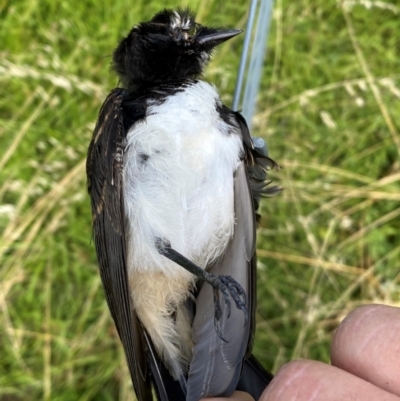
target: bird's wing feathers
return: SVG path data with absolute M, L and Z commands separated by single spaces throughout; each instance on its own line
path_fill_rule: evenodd
M 242 138 L 244 146 L 244 160 L 248 170 L 249 180 L 251 190 L 253 198 L 257 199 L 262 197 L 274 195 L 280 191 L 280 188 L 276 186 L 268 186 L 269 182 L 267 180 L 267 170 L 279 167 L 277 163 L 255 147 L 245 119 L 239 111 L 233 111 L 224 105 L 218 106 L 218 111 L 223 121 L 232 127 Z M 255 202 L 257 206 L 259 202 Z
M 188 381 L 188 401 L 196 400 L 202 396 L 219 395 L 228 396 L 235 390 L 242 372 L 242 363 L 251 356 L 255 326 L 256 296 L 256 215 L 254 207 L 256 197 L 272 195 L 280 190 L 275 187 L 267 187 L 267 169 L 277 167 L 276 162 L 255 150 L 246 121 L 239 112 L 234 112 L 225 106 L 220 106 L 219 111 L 222 119 L 228 124 L 234 127 L 237 134 L 242 137 L 244 148 L 243 160 L 234 174 L 234 195 L 235 229 L 234 234 L 225 252 L 211 267 L 210 272 L 219 275 L 229 275 L 242 285 L 246 292 L 248 302 L 247 306 L 249 319 L 245 324 L 242 311 L 232 305 L 230 318 L 227 318 L 227 306 L 222 304 L 223 314 L 220 320 L 222 336 L 229 342 L 221 341 L 214 329 L 214 310 L 212 288 L 207 285 L 203 285 L 196 300 L 196 315 L 193 325 L 194 346 L 193 355 Z M 257 391 L 268 383 L 269 377 L 265 377 L 258 386 Z
M 146 365 L 142 330 L 131 304 L 126 265 L 127 258 L 124 223 L 123 178 L 123 158 L 125 135 L 123 124 L 122 105 L 124 90 L 116 87 L 109 95 L 101 108 L 88 153 L 87 166 L 88 188 L 91 199 L 93 218 L 93 232 L 100 272 L 108 305 L 115 323 L 124 348 L 134 387 L 139 401 L 147 401 L 152 400 L 150 386 L 146 378 Z
M 143 331 L 146 343 L 146 347 L 147 359 L 151 370 L 154 383 L 155 391 L 158 401 L 186 401 L 185 393 L 182 389 L 180 382 L 178 380 L 174 380 L 168 370 L 163 363 L 160 357 L 157 353 L 149 336 L 145 331 Z
M 267 170 L 277 168 L 279 167 L 277 163 L 266 155 L 261 153 L 254 146 L 246 121 L 242 115 L 238 112 L 231 112 L 231 115 L 236 121 L 239 126 L 245 147 L 245 161 L 248 168 L 249 180 L 253 198 L 257 198 L 274 195 L 280 192 L 280 188 L 276 186 L 269 186 L 270 182 L 267 181 Z
M 196 315 L 193 325 L 194 349 L 188 380 L 188 401 L 198 400 L 201 396 L 224 395 L 229 395 L 234 391 L 240 376 L 243 359 L 246 353 L 252 327 L 251 321 L 245 322 L 244 313 L 232 304 L 230 317 L 227 319 L 227 309 L 225 304 L 222 305 L 223 314 L 220 320 L 221 334 L 228 342 L 221 341 L 214 328 L 214 309 L 212 288 L 208 285 L 203 285 L 196 300 Z M 253 315 L 254 301 L 252 293 L 253 285 L 252 262 L 255 246 L 255 219 L 246 170 L 244 162 L 242 162 L 234 174 L 234 197 L 236 222 L 234 235 L 229 243 L 225 253 L 213 265 L 210 271 L 214 274 L 229 275 L 242 285 L 247 294 L 249 315 Z

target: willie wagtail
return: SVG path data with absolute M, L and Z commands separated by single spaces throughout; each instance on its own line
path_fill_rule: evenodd
M 203 70 L 216 46 L 240 33 L 237 29 L 208 28 L 195 22 L 195 15 L 187 9 L 162 10 L 150 20 L 133 27 L 127 36 L 120 42 L 113 55 L 113 68 L 119 76 L 121 86 L 112 90 L 101 108 L 88 153 L 87 166 L 88 187 L 93 215 L 93 232 L 100 272 L 108 304 L 124 348 L 138 401 L 152 400 L 151 383 L 160 401 L 177 400 L 197 401 L 204 396 L 228 396 L 236 389 L 245 390 L 258 397 L 271 378 L 250 354 L 255 327 L 256 277 L 256 217 L 253 198 L 276 192 L 276 188 L 266 188 L 266 169 L 276 166 L 274 162 L 255 148 L 245 121 L 241 115 L 222 104 L 216 88 L 200 79 Z

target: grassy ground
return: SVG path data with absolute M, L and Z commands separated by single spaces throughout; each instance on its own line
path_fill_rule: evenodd
M 255 352 L 269 369 L 276 371 L 282 363 L 300 357 L 329 361 L 329 342 L 336 325 L 352 309 L 361 304 L 376 302 L 400 306 L 400 202 L 399 126 L 400 102 L 399 42 L 400 8 L 394 2 L 358 0 L 338 2 L 331 0 L 276 0 L 269 47 L 253 132 L 267 138 L 271 154 L 283 168 L 272 177 L 285 188 L 280 196 L 262 202 L 264 216 L 259 234 L 259 289 L 258 328 Z M 103 1 L 2 0 L 1 4 L 0 57 L 0 400 L 123 401 L 134 400 L 124 358 L 102 294 L 91 237 L 89 204 L 85 188 L 85 155 L 98 109 L 107 92 L 116 85 L 116 77 L 109 73 L 110 55 L 117 41 L 133 24 L 146 19 L 164 6 L 175 7 L 176 2 Z M 242 39 L 237 38 L 221 47 L 205 76 L 219 87 L 225 103 L 231 103 Z M 198 11 L 200 22 L 239 28 L 245 27 L 247 4 L 210 0 L 192 0 L 188 4 Z

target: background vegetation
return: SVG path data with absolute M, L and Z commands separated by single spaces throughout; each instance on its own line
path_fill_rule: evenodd
M 361 304 L 376 302 L 400 306 L 400 217 L 400 142 L 398 117 L 400 112 L 400 7 L 393 1 L 277 0 L 253 133 L 267 138 L 271 155 L 283 168 L 272 176 L 285 189 L 281 195 L 263 202 L 263 220 L 259 235 L 259 300 L 256 354 L 274 373 L 285 362 L 298 357 L 329 360 L 329 339 L 343 316 Z M 0 400 L 123 401 L 134 400 L 123 355 L 104 300 L 91 239 L 91 219 L 85 185 L 85 155 L 98 110 L 108 91 L 117 85 L 115 76 L 109 73 L 110 56 L 115 45 L 134 23 L 148 19 L 163 6 L 176 7 L 176 1 L 69 0 L 65 1 L 40 0 L 1 1 L 0 47 Z M 243 36 L 223 45 L 206 72 L 206 79 L 217 85 L 226 104 L 231 103 Z M 244 29 L 248 2 L 209 0 L 189 0 L 189 5 L 198 12 L 199 22 Z

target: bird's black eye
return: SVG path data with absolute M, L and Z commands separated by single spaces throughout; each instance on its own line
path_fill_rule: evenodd
M 195 24 L 191 26 L 189 30 L 189 34 L 190 36 L 194 36 L 196 34 L 197 30 L 197 25 Z
M 194 36 L 196 34 L 197 30 L 197 24 L 194 24 L 186 28 L 182 29 L 182 30 L 190 36 Z

